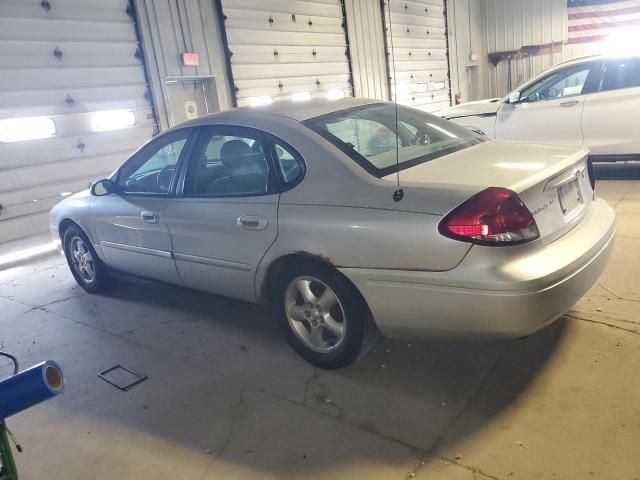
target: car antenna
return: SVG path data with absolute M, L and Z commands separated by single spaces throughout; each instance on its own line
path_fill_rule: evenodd
M 399 160 L 399 134 L 397 88 L 397 82 L 395 62 L 395 54 L 393 42 L 393 36 L 391 20 L 391 0 L 387 0 L 389 25 L 390 43 L 392 59 L 393 79 L 393 84 L 394 94 L 393 94 L 395 113 L 395 123 L 396 145 L 396 176 L 397 188 L 393 194 L 393 200 L 397 202 L 401 201 L 404 197 L 404 190 L 400 187 Z

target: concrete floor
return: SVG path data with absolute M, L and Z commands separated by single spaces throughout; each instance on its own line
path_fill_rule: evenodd
M 383 341 L 372 353 L 350 368 L 335 372 L 318 371 L 299 359 L 285 343 L 267 314 L 249 305 L 141 281 L 122 280 L 114 290 L 103 296 L 89 296 L 77 287 L 59 256 L 0 273 L 0 347 L 17 354 L 25 367 L 45 359 L 57 359 L 65 369 L 67 388 L 65 395 L 11 418 L 9 424 L 26 451 L 16 456 L 23 479 L 184 479 L 327 478 L 484 480 L 489 479 L 640 479 L 640 312 L 640 182 L 611 180 L 599 182 L 598 191 L 614 205 L 619 215 L 619 232 L 613 257 L 599 284 L 562 319 L 529 339 L 488 343 L 415 343 Z M 120 363 L 149 375 L 149 380 L 124 393 L 97 378 L 95 373 Z M 640 167 L 612 167 L 598 169 L 604 178 L 639 178 Z

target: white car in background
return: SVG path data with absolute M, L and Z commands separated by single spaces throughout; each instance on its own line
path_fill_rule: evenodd
M 559 64 L 533 78 L 502 99 L 496 98 L 461 104 L 439 112 L 440 116 L 499 140 L 516 140 L 588 148 L 594 161 L 640 160 L 640 56 L 611 57 L 591 56 Z

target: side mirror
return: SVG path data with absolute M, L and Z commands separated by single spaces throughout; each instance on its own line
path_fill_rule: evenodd
M 90 191 L 92 195 L 97 197 L 102 196 L 109 195 L 115 191 L 115 186 L 114 182 L 110 179 L 104 179 L 97 181 L 91 185 Z
M 508 100 L 510 104 L 515 104 L 521 101 L 520 100 L 521 95 L 519 91 L 515 91 L 510 93 L 509 98 Z

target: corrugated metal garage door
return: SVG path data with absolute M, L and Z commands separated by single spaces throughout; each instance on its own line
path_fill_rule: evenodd
M 413 0 L 409 1 L 395 0 L 385 1 L 385 29 L 392 89 L 392 93 L 396 88 L 398 103 L 412 106 L 429 112 L 433 112 L 450 106 L 449 71 L 447 55 L 446 20 L 443 0 Z M 397 79 L 393 79 L 393 63 L 394 59 Z M 393 34 L 393 50 L 392 48 L 391 33 Z M 389 3 L 391 8 L 391 13 L 389 16 Z
M 278 100 L 303 99 L 312 96 L 343 95 L 350 96 L 352 91 L 345 24 L 341 0 L 222 0 L 222 12 L 230 57 L 231 71 L 238 106 Z
M 85 189 L 90 181 L 108 175 L 134 150 L 153 134 L 154 124 L 152 109 L 146 98 L 146 82 L 131 9 L 127 0 L 57 0 L 45 1 L 3 0 L 0 6 L 0 157 L 0 246 L 16 240 L 46 232 L 48 228 L 48 212 L 63 196 Z M 54 121 L 55 133 L 45 138 L 17 141 L 12 136 L 13 119 L 45 117 Z M 96 112 L 126 111 L 134 114 L 108 114 L 101 125 L 96 125 Z M 22 132 L 33 133 L 38 131 L 32 120 L 27 120 Z

